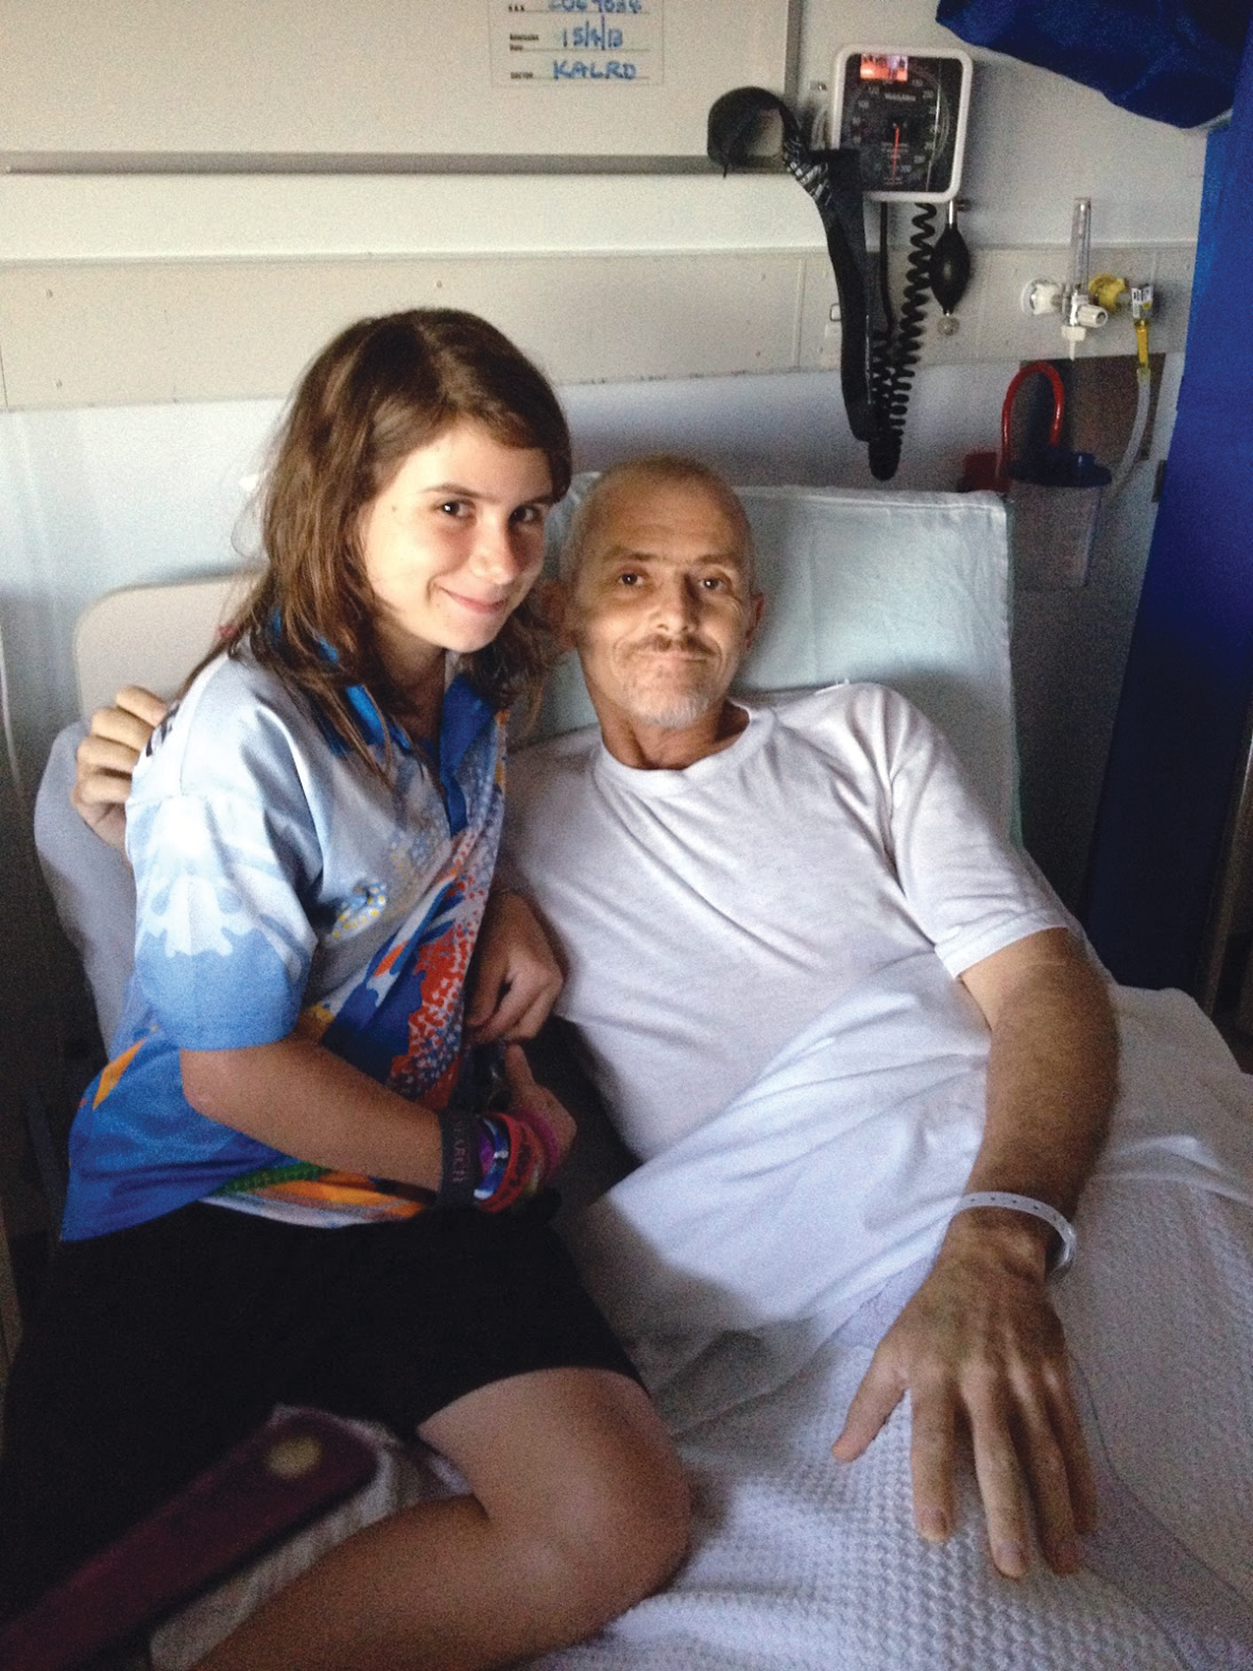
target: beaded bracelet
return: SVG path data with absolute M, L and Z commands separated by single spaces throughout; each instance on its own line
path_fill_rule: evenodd
M 960 1198 L 951 1216 L 969 1210 L 985 1207 L 1005 1208 L 1039 1218 L 1050 1225 L 1060 1239 L 1060 1247 L 1050 1259 L 1047 1274 L 1060 1276 L 1072 1266 L 1077 1246 L 1077 1237 L 1074 1227 L 1059 1211 L 1043 1201 L 1011 1192 L 984 1191 L 967 1194 Z

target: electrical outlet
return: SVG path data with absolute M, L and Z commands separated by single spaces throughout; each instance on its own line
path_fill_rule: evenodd
M 818 364 L 821 369 L 838 369 L 840 364 L 842 335 L 840 305 L 837 299 L 830 304 L 818 352 Z

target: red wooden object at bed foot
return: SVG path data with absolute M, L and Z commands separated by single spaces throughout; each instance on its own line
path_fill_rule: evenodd
M 370 1481 L 378 1465 L 375 1451 L 348 1426 L 316 1411 L 297 1411 L 279 1417 L 229 1452 L 167 1504 L 77 1570 L 29 1610 L 0 1631 L 0 1664 L 28 1671 L 71 1671 L 160 1617 Z

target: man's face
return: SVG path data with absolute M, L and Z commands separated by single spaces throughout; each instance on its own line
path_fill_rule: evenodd
M 715 492 L 701 481 L 659 482 L 627 477 L 606 490 L 585 544 L 583 558 L 567 604 L 566 628 L 580 656 L 585 680 L 603 723 L 608 712 L 636 725 L 671 731 L 686 729 L 721 706 L 760 617 L 762 599 L 752 592 L 739 528 Z

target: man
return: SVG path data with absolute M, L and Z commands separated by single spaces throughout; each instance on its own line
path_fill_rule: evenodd
M 1116 1079 L 1116 1037 L 1104 986 L 1051 899 L 992 831 L 929 725 L 890 691 L 855 685 L 807 698 L 776 715 L 740 704 L 727 694 L 762 616 L 746 519 L 733 493 L 716 475 L 687 460 L 646 459 L 604 475 L 578 510 L 555 599 L 564 637 L 578 652 L 601 735 L 539 746 L 517 762 L 511 782 L 510 864 L 554 934 L 568 977 L 557 1008 L 584 1032 L 605 1098 L 630 1148 L 645 1158 L 677 1143 L 751 1085 L 783 1046 L 828 1004 L 906 970 L 946 1025 L 987 1024 L 986 1110 L 966 1193 L 1006 1192 L 1027 1200 L 1027 1210 L 987 1204 L 954 1215 L 929 1274 L 880 1343 L 834 1447 L 838 1459 L 855 1460 L 908 1392 L 915 1521 L 925 1539 L 941 1542 L 953 1527 L 958 1443 L 968 1433 L 995 1566 L 1009 1577 L 1027 1571 L 1033 1514 L 1046 1561 L 1061 1573 L 1078 1566 L 1077 1536 L 1094 1523 L 1091 1471 L 1074 1405 L 1061 1329 L 1045 1288 L 1060 1213 L 1064 1230 L 1103 1139 Z M 149 713 L 106 717 L 81 757 L 77 804 L 92 817 L 116 803 Z M 738 1024 L 726 1025 L 728 994 L 739 995 Z

